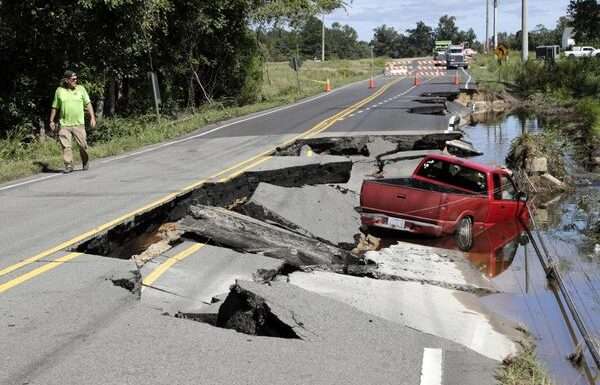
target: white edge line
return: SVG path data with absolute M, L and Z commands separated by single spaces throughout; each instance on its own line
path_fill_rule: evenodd
M 424 348 L 422 363 L 421 376 L 420 385 L 441 385 L 442 381 L 442 349 Z
M 262 117 L 266 116 L 311 102 L 330 95 L 349 87 L 368 81 L 368 79 L 353 83 L 334 89 L 332 92 L 327 93 L 323 93 L 314 97 L 289 105 L 267 111 L 245 118 L 219 126 L 207 131 L 170 142 L 164 143 L 136 152 L 113 157 L 99 161 L 99 163 L 104 164 L 117 160 L 125 159 L 131 157 L 139 155 L 173 145 L 181 143 L 201 137 L 212 133 L 221 129 Z M 62 175 L 59 173 L 52 175 L 41 177 L 18 183 L 0 187 L 0 191 L 7 190 L 34 183 Z
M 464 67 L 461 67 L 462 72 L 469 77 L 465 85 L 465 88 L 468 89 L 469 87 L 469 83 L 471 82 L 472 78 L 472 76 L 468 73 L 465 71 Z
M 56 177 L 60 175 L 61 175 L 61 173 L 57 173 L 55 174 L 46 176 L 26 181 L 10 185 L 3 187 L 0 188 L 0 191 L 6 190 L 10 189 L 29 184 L 33 183 Z

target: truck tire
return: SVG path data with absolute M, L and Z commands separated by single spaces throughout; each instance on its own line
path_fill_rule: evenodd
M 473 223 L 472 218 L 468 217 L 463 217 L 459 222 L 455 233 L 455 237 L 458 248 L 462 251 L 469 251 L 473 245 Z

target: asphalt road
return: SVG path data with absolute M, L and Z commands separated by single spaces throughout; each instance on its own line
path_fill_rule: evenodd
M 320 314 L 314 325 L 330 337 L 315 345 L 267 338 L 256 338 L 162 315 L 157 306 L 146 306 L 124 289 L 113 285 L 111 279 L 131 276 L 132 262 L 90 255 L 76 255 L 67 251 L 72 245 L 128 218 L 144 208 L 173 198 L 175 194 L 206 179 L 219 180 L 253 165 L 248 160 L 294 138 L 328 132 L 391 131 L 446 129 L 448 117 L 409 114 L 406 109 L 423 90 L 455 88 L 448 75 L 414 87 L 412 79 L 378 79 L 378 90 L 369 90 L 365 81 L 293 105 L 206 127 L 185 138 L 125 155 L 93 162 L 89 171 L 69 174 L 47 174 L 0 186 L 0 338 L 5 356 L 0 365 L 0 384 L 189 384 L 338 383 L 424 383 L 420 376 L 422 364 L 438 358 L 438 350 L 445 348 L 443 384 L 479 384 L 488 382 L 494 362 L 449 342 L 382 321 L 372 334 L 353 330 L 349 321 L 366 322 L 363 314 L 355 315 L 343 306 L 339 308 L 340 317 L 344 317 L 345 334 L 336 332 L 330 310 L 342 306 L 319 299 L 309 293 L 299 293 L 312 307 L 299 307 L 312 314 Z

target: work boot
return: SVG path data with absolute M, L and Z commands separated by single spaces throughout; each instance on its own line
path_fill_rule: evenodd
M 67 174 L 72 172 L 73 171 L 73 167 L 72 164 L 65 164 L 64 173 Z

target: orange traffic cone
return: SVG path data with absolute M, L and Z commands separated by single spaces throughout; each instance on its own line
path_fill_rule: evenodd
M 376 87 L 375 82 L 373 78 L 370 78 L 369 81 L 369 89 L 377 88 Z
M 458 71 L 456 71 L 454 77 L 454 85 L 459 85 L 459 78 Z
M 414 86 L 418 86 L 422 83 L 421 82 L 419 78 L 419 73 L 417 72 L 415 72 Z
M 332 89 L 331 84 L 329 79 L 327 79 L 325 83 L 325 86 L 324 91 L 326 92 L 330 92 Z

